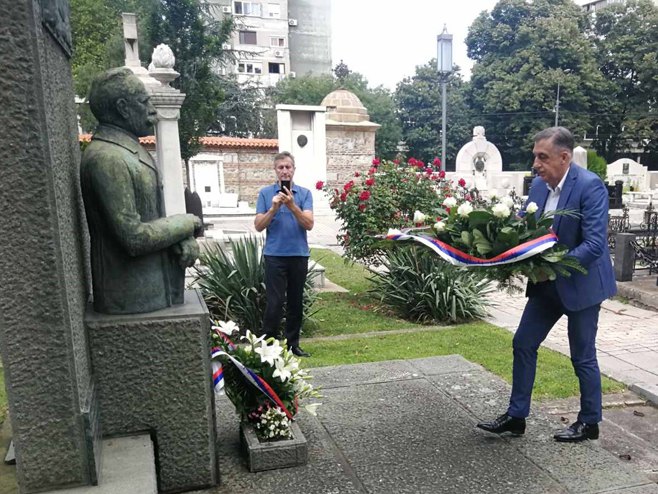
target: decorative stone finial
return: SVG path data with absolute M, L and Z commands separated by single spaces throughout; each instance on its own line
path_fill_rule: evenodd
M 172 50 L 168 45 L 164 44 L 159 44 L 153 51 L 151 64 L 154 68 L 158 68 L 173 69 L 175 62 L 175 57 Z M 152 68 L 149 66 L 149 70 Z
M 169 83 L 177 78 L 180 74 L 173 69 L 175 62 L 175 57 L 170 47 L 165 44 L 159 44 L 154 50 L 152 56 L 152 60 L 149 66 L 149 74 L 160 82 L 164 86 L 168 86 Z

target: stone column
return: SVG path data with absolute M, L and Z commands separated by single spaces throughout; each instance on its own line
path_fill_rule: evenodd
M 83 319 L 88 291 L 85 276 L 84 244 L 86 225 L 81 201 L 79 171 L 79 148 L 72 76 L 69 60 L 72 48 L 67 0 L 17 0 L 10 5 L 4 1 L 0 21 L 0 107 L 0 127 L 2 131 L 0 142 L 0 277 L 0 353 L 3 363 L 16 458 L 17 478 L 22 494 L 97 483 L 99 439 L 97 403 Z
M 168 84 L 180 75 L 173 69 L 175 60 L 172 51 L 167 45 L 161 44 L 154 50 L 149 72 L 150 76 L 160 82 L 160 86 L 156 86 L 151 89 L 151 95 L 152 101 L 158 113 L 158 121 L 156 125 L 156 147 L 157 163 L 163 184 L 166 215 L 181 214 L 186 212 L 184 193 L 183 173 L 178 122 L 180 115 L 180 110 L 186 95 Z

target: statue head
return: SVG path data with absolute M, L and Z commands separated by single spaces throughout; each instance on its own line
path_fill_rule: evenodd
M 101 123 L 116 125 L 128 131 L 138 137 L 149 135 L 158 116 L 143 83 L 139 79 L 130 69 L 123 67 L 111 69 L 102 73 L 94 79 L 90 90 L 89 99 L 90 108 L 97 120 Z

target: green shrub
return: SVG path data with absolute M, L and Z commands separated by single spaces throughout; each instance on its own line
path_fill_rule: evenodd
M 458 268 L 437 259 L 435 255 L 424 248 L 411 245 L 389 250 L 383 264 L 385 270 L 374 274 L 371 280 L 373 284 L 372 292 L 380 299 L 381 303 L 389 307 L 401 317 L 414 322 L 425 323 L 454 323 L 485 316 L 487 304 L 485 295 L 493 290 L 492 285 L 478 274 L 462 268 Z
M 605 159 L 597 154 L 595 150 L 587 150 L 587 165 L 589 170 L 596 174 L 605 182 L 607 178 L 607 163 Z
M 205 301 L 213 318 L 222 321 L 232 320 L 240 327 L 242 334 L 248 329 L 255 333 L 260 334 L 266 303 L 266 297 L 264 277 L 264 258 L 262 254 L 262 241 L 256 237 L 250 236 L 237 240 L 230 240 L 230 250 L 225 251 L 217 244 L 210 244 L 200 258 L 201 266 L 196 268 L 196 283 L 201 290 Z M 316 298 L 313 283 L 316 273 L 310 271 L 307 277 L 304 295 L 304 322 L 312 316 L 312 306 Z M 283 316 L 281 330 L 284 326 L 285 317 L 285 306 Z

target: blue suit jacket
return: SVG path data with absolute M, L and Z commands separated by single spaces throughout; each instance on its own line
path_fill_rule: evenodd
M 585 275 L 575 271 L 570 277 L 557 276 L 556 288 L 563 305 L 567 310 L 576 311 L 598 304 L 616 293 L 616 284 L 607 242 L 608 198 L 607 188 L 598 176 L 579 166 L 572 163 L 569 170 L 560 195 L 557 209 L 573 210 L 580 213 L 580 217 L 570 217 L 559 215 L 554 218 L 553 228 L 559 239 L 559 243 L 568 246 L 570 256 L 576 257 L 584 268 L 589 272 Z M 543 213 L 549 192 L 545 182 L 538 176 L 533 180 L 527 203 L 534 202 L 538 205 L 537 218 Z M 527 296 L 540 295 L 541 284 L 536 285 L 528 282 Z

